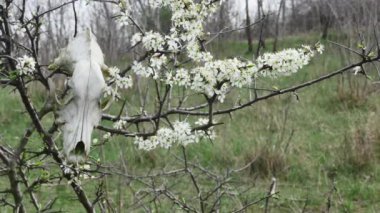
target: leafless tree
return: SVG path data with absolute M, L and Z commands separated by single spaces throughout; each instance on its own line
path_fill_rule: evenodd
M 277 45 L 279 34 L 279 28 L 280 16 L 281 12 L 283 13 L 283 17 L 285 16 L 284 13 L 284 8 L 286 7 L 285 2 L 285 0 L 281 0 L 279 8 L 277 14 L 275 26 L 275 34 L 273 48 L 273 52 L 277 51 Z M 284 17 L 283 20 L 284 22 Z
M 250 16 L 248 0 L 244 1 L 246 2 L 245 11 L 246 9 L 246 24 L 247 28 L 246 29 L 246 33 L 248 45 L 248 52 L 252 52 L 253 50 L 252 38 L 252 34 L 250 24 L 251 26 Z

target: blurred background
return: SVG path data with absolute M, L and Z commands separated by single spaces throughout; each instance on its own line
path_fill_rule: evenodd
M 346 39 L 344 44 L 356 43 L 362 37 L 369 43 L 369 37 L 373 37 L 373 31 L 379 21 L 379 2 L 375 0 L 265 0 L 224 0 L 219 2 L 220 6 L 217 12 L 211 15 L 205 26 L 206 32 L 213 34 L 224 31 L 215 43 L 219 44 L 224 43 L 219 41 L 236 41 L 243 42 L 247 40 L 257 41 L 261 34 L 264 41 L 268 39 L 272 41 L 265 50 L 270 51 L 277 50 L 277 40 L 292 36 L 313 35 L 320 39 Z M 137 30 L 133 25 L 126 26 L 118 20 L 119 11 L 118 4 L 114 4 L 107 1 L 82 1 L 76 2 L 77 23 L 79 30 L 90 27 L 96 35 L 105 54 L 110 63 L 117 61 L 131 51 L 128 51 L 130 39 Z M 47 61 L 54 57 L 59 49 L 67 44 L 68 40 L 74 35 L 74 10 L 69 6 L 54 11 L 43 18 L 43 31 L 41 40 L 48 51 L 41 54 L 42 58 Z M 171 26 L 170 19 L 170 10 L 166 8 L 153 8 L 149 5 L 147 0 L 138 0 L 127 2 L 131 15 L 145 31 L 154 30 L 163 33 L 169 32 Z M 65 2 L 54 0 L 31 0 L 26 2 L 29 9 L 26 14 L 26 18 L 31 18 L 33 13 L 42 12 L 55 7 Z M 14 7 L 14 14 L 17 18 L 18 9 Z M 254 24 L 263 18 L 264 22 Z M 237 31 L 227 32 L 236 29 L 242 29 Z M 248 25 L 253 25 L 249 28 L 244 28 Z M 260 25 L 264 25 L 263 30 Z

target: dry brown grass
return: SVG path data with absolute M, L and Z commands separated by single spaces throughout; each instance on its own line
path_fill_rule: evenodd
M 245 159 L 246 163 L 252 162 L 250 166 L 249 171 L 250 175 L 264 178 L 265 177 L 275 176 L 276 177 L 287 170 L 289 164 L 285 152 L 279 147 L 267 145 L 264 145 L 257 149 L 254 153 L 253 157 L 246 154 Z
M 373 112 L 368 116 L 366 124 L 362 125 L 356 126 L 346 134 L 345 138 L 341 146 L 339 147 L 340 151 L 339 165 L 344 167 L 352 171 L 362 171 L 366 169 L 370 168 L 377 162 L 379 158 L 380 138 L 380 119 L 377 113 Z
M 338 101 L 342 103 L 349 108 L 355 107 L 359 107 L 365 105 L 371 94 L 379 90 L 379 85 L 373 83 L 367 79 L 364 75 L 360 74 L 355 75 L 351 73 L 347 73 L 338 78 L 337 89 L 337 97 Z

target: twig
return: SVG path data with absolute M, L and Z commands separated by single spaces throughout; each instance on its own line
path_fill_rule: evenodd
M 78 25 L 77 15 L 75 7 L 75 0 L 74 2 L 73 0 L 72 5 L 74 16 L 74 36 L 72 37 L 76 37 L 77 33 L 77 23 Z
M 232 211 L 232 213 L 237 213 L 242 212 L 247 209 L 247 208 L 251 206 L 259 203 L 278 194 L 280 192 L 276 192 L 272 194 L 268 196 L 268 195 L 259 199 L 259 200 L 251 202 L 245 205 L 245 206 L 238 210 Z

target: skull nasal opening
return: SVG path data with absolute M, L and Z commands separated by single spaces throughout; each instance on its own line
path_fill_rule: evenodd
M 85 152 L 85 145 L 83 141 L 79 141 L 76 145 L 75 149 L 74 150 L 74 154 L 79 155 L 83 155 Z

